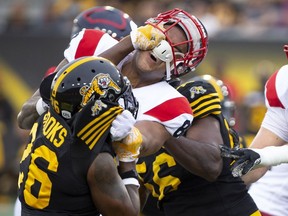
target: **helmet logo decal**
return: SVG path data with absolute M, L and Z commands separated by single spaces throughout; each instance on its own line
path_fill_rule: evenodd
M 95 93 L 99 95 L 99 99 L 104 98 L 107 96 L 108 92 L 108 90 L 112 89 L 114 92 L 118 94 L 121 93 L 121 89 L 117 83 L 113 81 L 109 74 L 105 74 L 101 73 L 99 74 L 97 74 L 93 79 L 90 86 L 86 85 L 82 87 L 79 91 L 80 93 L 83 97 L 82 99 L 81 106 L 85 106 L 90 100 L 94 98 L 95 94 Z
M 189 90 L 190 92 L 190 96 L 192 100 L 196 95 L 203 94 L 207 91 L 207 90 L 202 87 L 204 86 L 194 86 Z
M 93 103 L 95 104 L 91 107 L 92 115 L 93 116 L 98 115 L 102 110 L 102 108 L 107 108 L 107 105 L 100 100 L 97 100 Z

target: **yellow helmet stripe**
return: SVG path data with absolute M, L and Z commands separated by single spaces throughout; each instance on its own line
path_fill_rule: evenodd
M 99 58 L 92 56 L 90 57 L 84 58 L 70 65 L 57 79 L 53 87 L 52 92 L 52 96 L 55 97 L 56 97 L 56 93 L 59 86 L 63 79 L 74 69 L 80 65 L 86 62 L 87 62 L 97 59 L 102 59 L 100 58 Z

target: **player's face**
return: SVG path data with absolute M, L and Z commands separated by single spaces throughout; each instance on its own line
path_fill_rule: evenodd
M 142 72 L 142 75 L 149 76 L 151 78 L 160 80 L 165 76 L 166 72 L 166 63 L 155 57 L 152 53 L 152 51 L 137 51 L 135 55 L 134 62 L 138 70 Z M 174 26 L 168 31 L 167 36 L 173 44 L 181 43 L 183 41 L 187 41 L 186 36 L 182 29 L 180 27 Z M 186 53 L 187 49 L 187 45 L 185 44 L 181 44 L 183 45 L 176 46 L 173 51 L 176 52 Z

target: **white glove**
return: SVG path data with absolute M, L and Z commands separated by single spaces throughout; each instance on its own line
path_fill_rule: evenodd
M 135 161 L 140 153 L 140 150 L 143 139 L 142 140 L 142 135 L 139 130 L 135 127 L 133 127 L 126 137 L 122 140 L 113 142 L 113 147 L 116 154 L 120 162 L 130 162 Z
M 136 121 L 130 111 L 126 110 L 123 111 L 123 112 L 116 117 L 112 123 L 110 130 L 111 137 L 113 141 L 117 141 L 121 140 L 127 136 L 132 129 Z
M 165 40 L 165 36 L 163 32 L 162 32 L 158 29 L 152 26 L 147 24 L 147 25 L 139 27 L 139 28 L 132 30 L 130 34 L 132 43 L 135 49 L 144 50 L 151 50 L 158 45 L 160 41 Z M 162 29 L 164 29 L 163 26 Z

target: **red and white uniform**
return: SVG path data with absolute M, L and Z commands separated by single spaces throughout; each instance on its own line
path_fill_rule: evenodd
M 193 117 L 191 108 L 187 99 L 165 81 L 164 81 L 140 88 L 134 88 L 133 92 L 139 103 L 139 109 L 136 121 L 137 120 L 146 120 L 160 122 L 172 136 L 177 136 L 192 123 Z M 70 45 L 64 52 L 64 56 L 69 62 L 77 58 L 84 56 L 98 55 L 118 42 L 107 34 L 104 33 L 99 30 L 84 29 L 76 37 L 71 40 Z M 122 61 L 118 66 L 121 71 L 121 66 L 123 63 Z
M 288 216 L 288 164 L 282 164 L 277 166 L 273 166 L 265 175 L 256 182 L 251 185 L 249 192 L 260 210 L 274 216 Z M 271 131 L 288 143 L 288 64 L 282 67 L 271 76 L 267 82 L 265 88 L 265 99 L 267 111 L 261 126 Z
M 78 35 L 71 40 L 69 46 L 64 52 L 64 56 L 69 62 L 80 57 L 87 56 L 97 56 L 104 51 L 110 48 L 119 42 L 108 34 L 103 32 L 103 31 L 91 29 L 82 29 L 84 30 L 80 31 Z

